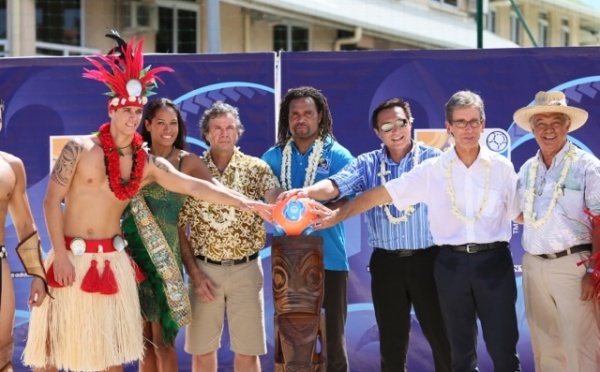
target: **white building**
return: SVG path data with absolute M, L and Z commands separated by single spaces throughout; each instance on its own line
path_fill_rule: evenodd
M 9 56 L 58 55 L 77 55 L 106 51 L 114 45 L 103 35 L 110 29 L 118 30 L 124 38 L 144 36 L 146 52 L 179 53 L 294 51 L 326 51 L 352 49 L 415 49 L 450 48 L 469 49 L 477 47 L 476 0 L 59 0 L 0 0 L 0 54 Z M 534 45 L 547 46 L 565 46 L 597 45 L 600 28 L 600 0 L 482 0 L 485 28 L 482 33 L 484 48 L 505 48 Z M 519 13 L 527 23 L 530 33 L 519 20 Z M 519 7 L 520 12 L 515 11 L 513 3 Z

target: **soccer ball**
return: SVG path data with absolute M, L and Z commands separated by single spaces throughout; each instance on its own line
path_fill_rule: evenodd
M 507 149 L 508 143 L 508 139 L 505 133 L 497 130 L 492 132 L 488 135 L 486 139 L 486 143 L 489 149 L 495 152 L 501 152 Z
M 275 227 L 279 229 L 287 235 L 307 235 L 314 230 L 312 224 L 316 216 L 316 215 L 309 210 L 309 203 L 310 199 L 304 198 L 297 199 L 295 198 L 289 198 L 291 199 L 283 200 L 276 204 L 273 210 L 273 218 Z

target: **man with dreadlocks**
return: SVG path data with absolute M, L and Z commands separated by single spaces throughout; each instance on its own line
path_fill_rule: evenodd
M 143 107 L 156 84 L 156 73 L 171 71 L 168 67 L 144 68 L 142 51 L 143 40 L 120 44 L 120 55 L 97 56 L 110 70 L 94 59 L 89 58 L 96 70 L 85 69 L 84 77 L 104 82 L 109 88 L 108 115 L 111 121 L 101 126 L 97 135 L 85 136 L 69 141 L 63 149 L 52 171 L 44 203 L 46 224 L 53 249 L 49 254 L 46 265 L 51 298 L 36 304 L 31 314 L 28 339 L 24 354 L 24 364 L 40 370 L 97 371 L 121 371 L 123 364 L 140 359 L 143 354 L 142 320 L 136 284 L 136 271 L 124 249 L 126 244 L 121 234 L 120 217 L 130 202 L 141 235 L 152 243 L 161 241 L 158 226 L 139 191 L 141 187 L 155 182 L 169 190 L 219 204 L 233 205 L 244 210 L 268 211 L 269 206 L 231 193 L 224 188 L 180 173 L 167 160 L 147 153 L 140 134 L 136 132 L 141 120 Z M 184 325 L 191 317 L 188 298 L 183 292 L 174 298 L 174 314 Z M 167 269 L 173 265 L 161 265 L 161 260 L 168 260 L 168 244 L 147 244 L 149 254 L 157 259 L 157 266 Z M 177 268 L 162 276 L 181 276 Z M 64 211 L 60 206 L 64 199 Z
M 321 92 L 312 87 L 300 87 L 288 90 L 280 105 L 278 137 L 278 142 L 263 155 L 263 159 L 271 166 L 275 175 L 279 177 L 282 188 L 286 190 L 305 187 L 335 174 L 354 159 L 350 152 L 336 141 L 332 132 L 332 119 L 326 98 Z M 326 320 L 327 372 L 349 371 L 345 339 L 345 323 L 347 315 L 347 287 L 349 264 L 345 247 L 345 231 L 342 223 L 312 234 L 323 236 L 323 250 L 325 273 L 324 290 L 326 294 L 323 304 Z M 348 199 L 341 199 L 328 205 L 333 210 Z

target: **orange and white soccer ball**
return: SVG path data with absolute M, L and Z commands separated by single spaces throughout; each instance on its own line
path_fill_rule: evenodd
M 311 200 L 307 198 L 295 198 L 293 197 L 286 200 L 283 200 L 276 204 L 273 210 L 273 215 L 274 225 L 288 235 L 296 235 L 309 234 L 314 229 L 312 225 L 316 217 L 314 213 L 310 211 L 310 204 Z

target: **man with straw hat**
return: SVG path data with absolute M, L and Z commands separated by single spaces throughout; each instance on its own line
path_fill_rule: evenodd
M 126 243 L 121 235 L 120 218 L 129 202 L 137 217 L 142 217 L 143 225 L 152 229 L 148 234 L 156 234 L 155 221 L 138 192 L 145 185 L 155 182 L 170 191 L 190 195 L 210 202 L 235 206 L 244 210 L 268 212 L 269 206 L 229 192 L 226 188 L 179 173 L 166 159 L 148 154 L 137 128 L 141 123 L 142 109 L 156 84 L 156 73 L 173 71 L 167 67 L 145 68 L 142 51 L 143 40 L 126 43 L 120 39 L 118 52 L 89 59 L 96 69 L 85 69 L 84 76 L 104 83 L 109 87 L 108 114 L 110 121 L 101 126 L 97 135 L 85 136 L 71 140 L 64 147 L 52 170 L 44 203 L 46 224 L 53 249 L 48 256 L 46 267 L 51 298 L 31 298 L 32 310 L 27 343 L 24 353 L 24 364 L 40 370 L 95 371 L 120 371 L 123 364 L 140 359 L 143 355 L 142 320 L 137 291 L 135 270 L 128 255 L 124 250 Z M 182 301 L 181 313 L 190 318 L 189 301 Z M 164 249 L 166 245 L 149 248 L 152 253 Z M 170 275 L 178 275 L 176 269 Z M 64 199 L 64 211 L 61 205 Z
M 579 264 L 599 249 L 591 237 L 600 232 L 598 227 L 586 215 L 586 211 L 594 215 L 600 214 L 600 162 L 596 157 L 581 150 L 568 140 L 568 133 L 584 126 L 589 114 L 584 110 L 567 105 L 565 95 L 561 92 L 538 92 L 532 105 L 517 110 L 514 114 L 514 122 L 525 130 L 532 132 L 540 148 L 536 155 L 527 161 L 520 169 L 518 191 L 521 196 L 524 225 L 522 244 L 526 252 L 522 259 L 523 271 L 523 286 L 527 319 L 530 331 L 536 370 L 541 371 L 598 371 L 600 366 L 600 335 L 594 312 L 594 284 L 591 269 Z

